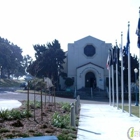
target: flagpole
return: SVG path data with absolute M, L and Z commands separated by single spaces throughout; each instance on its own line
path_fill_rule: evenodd
M 116 59 L 116 99 L 117 109 L 119 109 L 119 105 L 118 101 L 119 103 L 118 94 L 118 49 L 117 40 L 116 42 L 116 49 L 115 47 L 116 51 L 116 57 L 115 55 Z
M 111 76 L 110 71 L 110 67 L 112 64 L 112 58 L 111 53 L 111 49 L 109 49 L 108 52 L 107 63 L 107 67 L 109 75 L 109 105 L 111 105 L 111 85 L 110 74 Z
M 122 112 L 124 112 L 124 81 L 123 68 L 123 34 L 121 31 L 121 51 L 120 49 L 121 53 L 121 89 L 122 103 Z
M 109 74 L 109 103 L 111 106 L 111 87 L 110 74 L 111 76 L 110 68 L 112 64 L 112 60 L 111 49 L 109 49 L 108 52 L 107 63 L 107 67 Z
M 110 65 L 109 68 L 109 103 L 111 107 L 111 87 L 110 74 Z
M 140 105 L 140 49 L 139 50 L 139 81 L 138 79 L 139 83 L 139 100 L 138 98 L 139 101 L 138 101 Z M 140 116 L 140 106 L 139 108 L 139 118 Z M 140 13 L 140 12 L 139 11 L 139 13 Z
M 113 108 L 115 106 L 114 101 L 114 64 L 112 64 L 112 96 L 113 100 L 112 98 L 113 102 Z M 113 55 L 113 48 L 112 50 L 112 57 Z
M 140 104 L 140 48 L 139 48 L 139 80 L 138 80 L 139 81 L 139 104 Z M 140 20 L 140 7 L 139 7 L 139 20 Z M 140 30 L 139 27 L 140 25 L 139 25 L 139 21 L 138 21 L 138 30 Z M 139 117 L 140 117 L 140 110 L 139 110 Z M 140 36 L 140 34 L 137 35 Z M 140 45 L 139 43 L 138 45 Z M 139 47 L 140 47 L 140 46 Z M 140 108 L 140 107 L 139 108 Z
M 130 62 L 130 42 L 128 45 L 128 93 L 129 97 L 128 95 L 129 99 L 129 114 L 131 117 L 131 75 Z M 129 34 L 130 22 L 128 22 L 128 36 Z

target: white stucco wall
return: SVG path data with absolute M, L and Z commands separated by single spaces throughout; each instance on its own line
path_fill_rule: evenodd
M 104 69 L 95 65 L 94 65 L 91 63 L 88 64 L 83 66 L 77 69 L 77 82 L 76 80 L 77 84 L 77 89 L 79 89 L 83 87 L 85 87 L 85 76 L 87 72 L 93 72 L 95 74 L 97 85 L 97 87 L 104 90 Z
M 109 43 L 105 43 L 105 41 L 100 40 L 91 36 L 88 36 L 86 37 L 76 41 L 73 43 L 69 43 L 68 46 L 67 56 L 66 63 L 64 66 L 65 67 L 64 71 L 67 72 L 68 77 L 74 77 L 75 81 L 74 86 L 77 86 L 77 89 L 82 88 L 84 85 L 85 87 L 85 74 L 89 71 L 93 72 L 96 76 L 96 78 L 97 86 L 102 89 L 104 89 L 105 85 L 105 80 L 108 75 L 108 71 L 106 68 L 106 64 L 108 53 L 108 49 L 111 48 L 111 44 Z M 87 45 L 92 45 L 95 47 L 96 51 L 95 55 L 91 57 L 87 57 L 84 53 L 84 47 Z M 82 75 L 83 77 L 84 78 L 80 78 L 79 76 L 82 71 L 87 68 L 88 66 L 89 70 L 88 69 L 84 71 Z M 98 74 L 99 72 L 100 74 L 100 75 Z M 82 66 L 83 65 L 85 66 Z M 64 85 L 63 86 L 64 88 Z

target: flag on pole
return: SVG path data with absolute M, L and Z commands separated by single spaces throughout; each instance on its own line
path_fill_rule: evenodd
M 114 93 L 114 66 L 112 62 L 112 103 L 113 107 L 115 107 L 115 103 L 114 100 L 115 102 Z M 113 57 L 113 50 L 112 48 L 111 54 Z
M 121 39 L 120 52 L 120 56 L 121 60 L 120 58 L 121 62 L 121 92 L 122 106 L 122 112 L 124 112 L 124 78 L 123 67 L 124 69 L 123 64 L 123 48 L 122 50 L 123 42 L 123 34 L 121 31 Z
M 119 103 L 119 99 L 118 86 L 118 47 L 117 42 L 116 40 L 116 45 L 113 50 L 113 55 L 114 59 L 113 57 L 114 63 L 116 66 L 116 72 L 115 70 L 116 74 L 116 102 L 117 108 L 118 110 Z
M 108 54 L 106 66 L 109 71 L 110 67 L 109 65 L 111 65 L 109 63 L 110 59 L 109 54 Z
M 127 33 L 127 38 L 126 49 L 126 53 L 128 56 L 129 51 L 128 53 L 130 41 L 129 36 L 129 27 Z
M 139 49 L 140 47 L 140 16 L 139 16 L 137 30 L 136 28 L 136 33 L 138 37 L 137 45 Z M 140 11 L 139 9 L 139 13 L 140 15 Z
M 127 46 L 126 44 L 128 58 L 128 91 L 129 105 L 129 114 L 131 117 L 131 67 L 130 54 L 130 45 L 129 32 L 130 23 L 128 21 L 128 26 L 127 39 Z
M 107 63 L 106 64 L 109 74 L 109 103 L 111 106 L 111 86 L 110 73 L 111 75 L 110 71 L 110 67 L 112 64 L 112 52 L 110 48 L 108 51 Z
M 112 58 L 111 49 L 109 49 L 109 53 L 108 54 L 106 66 L 109 71 L 111 64 L 112 66 Z
M 139 103 L 140 101 L 140 6 L 139 8 L 139 17 L 138 24 L 137 28 L 136 33 L 138 37 L 137 45 L 139 49 L 139 81 L 138 79 L 139 83 Z M 139 117 L 140 115 L 140 110 L 139 112 Z
M 113 50 L 113 63 L 116 64 L 118 63 L 118 48 L 117 43 Z

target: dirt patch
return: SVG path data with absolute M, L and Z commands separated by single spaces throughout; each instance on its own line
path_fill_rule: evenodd
M 64 134 L 67 130 L 68 134 L 71 130 L 71 133 L 77 135 L 77 129 L 73 129 L 73 128 L 69 126 L 57 127 L 52 124 L 52 121 L 54 113 L 56 112 L 61 115 L 70 114 L 70 112 L 63 109 L 60 104 L 56 103 L 47 103 L 45 104 L 47 105 L 43 104 L 43 110 L 40 109 L 40 107 L 36 107 L 34 113 L 34 108 L 31 104 L 30 107 L 30 112 L 32 115 L 32 116 L 28 118 L 29 117 L 13 120 L 5 120 L 1 118 L 0 119 L 0 140 L 12 138 L 24 137 L 39 136 L 58 136 L 63 133 Z M 25 101 L 22 101 L 22 106 L 16 110 L 22 111 L 24 112 L 26 110 L 26 106 Z M 77 139 L 73 137 L 69 139 Z M 34 116 L 35 113 L 35 118 Z M 77 119 L 78 121 L 78 116 Z

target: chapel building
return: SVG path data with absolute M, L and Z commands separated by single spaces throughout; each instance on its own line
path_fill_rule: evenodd
M 70 88 L 74 89 L 76 87 L 77 91 L 78 90 L 82 88 L 87 88 L 96 87 L 100 89 L 105 90 L 106 86 L 106 77 L 108 77 L 108 71 L 106 67 L 107 59 L 108 55 L 108 51 L 112 46 L 112 44 L 111 43 L 107 43 L 104 41 L 98 39 L 91 36 L 88 36 L 81 39 L 68 44 L 68 50 L 66 53 L 66 58 L 64 66 L 64 72 L 67 73 L 67 76 L 73 78 L 74 78 L 74 85 Z M 61 77 L 61 89 L 65 89 L 66 87 Z

